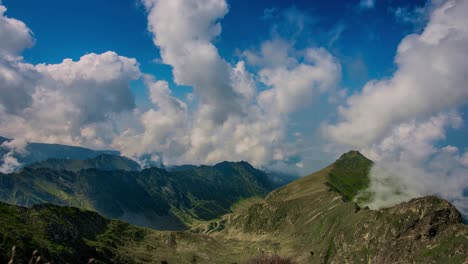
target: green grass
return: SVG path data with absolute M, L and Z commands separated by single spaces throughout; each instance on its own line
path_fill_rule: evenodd
M 231 211 L 234 213 L 242 213 L 246 211 L 248 209 L 254 204 L 261 202 L 263 199 L 262 197 L 258 196 L 252 196 L 254 197 L 244 198 L 239 200 L 231 206 Z
M 368 174 L 373 164 L 373 162 L 369 160 L 358 152 L 352 151 L 345 154 L 336 161 L 327 178 L 328 184 L 332 190 L 342 194 L 347 201 L 352 201 L 359 192 L 366 189 L 369 185 L 370 181 Z M 369 194 L 361 197 L 361 199 L 366 199 L 370 198 Z

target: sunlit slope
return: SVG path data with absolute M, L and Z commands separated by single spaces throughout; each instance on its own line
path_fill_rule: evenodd
M 300 263 L 439 263 L 462 263 L 468 256 L 468 227 L 462 224 L 459 212 L 449 203 L 435 197 L 418 198 L 391 208 L 377 211 L 362 209 L 350 200 L 359 190 L 367 187 L 368 182 L 367 173 L 373 163 L 357 152 L 349 152 L 341 157 L 337 162 L 318 172 L 303 178 L 270 193 L 263 201 L 252 206 L 243 213 L 227 215 L 216 225 L 198 229 L 222 240 L 237 239 L 254 243 L 260 251 L 273 252 L 292 257 Z

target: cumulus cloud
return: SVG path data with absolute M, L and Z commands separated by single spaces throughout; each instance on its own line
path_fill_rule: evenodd
M 285 65 L 264 68 L 259 72 L 260 80 L 265 84 L 273 88 L 262 92 L 259 96 L 260 103 L 267 107 L 272 106 L 282 113 L 290 113 L 310 104 L 313 99 L 319 95 L 336 87 L 341 75 L 341 69 L 340 65 L 332 55 L 322 48 L 317 49 L 312 48 L 305 50 L 304 61 L 291 67 Z
M 466 89 L 466 77 L 468 73 L 468 63 L 465 59 L 468 55 L 468 19 L 465 15 L 468 11 L 468 1 L 450 0 L 433 8 L 427 25 L 420 34 L 412 34 L 404 38 L 399 45 L 395 61 L 398 68 L 390 78 L 368 82 L 362 91 L 349 97 L 345 105 L 338 108 L 338 123 L 324 126 L 324 133 L 336 144 L 360 149 L 378 162 L 376 168 L 371 172 L 372 187 L 377 194 L 388 193 L 407 195 L 397 201 L 417 196 L 429 194 L 437 194 L 459 205 L 461 200 L 467 204 L 462 191 L 468 184 L 467 178 L 461 176 L 467 172 L 462 169 L 461 155 L 454 155 L 454 149 L 437 147 L 437 143 L 444 139 L 446 130 L 456 128 L 463 124 L 462 117 L 454 111 L 468 102 L 468 89 Z M 378 204 L 389 205 L 383 202 L 386 198 L 392 204 L 389 194 L 385 199 L 377 197 Z M 378 186 L 391 189 L 385 193 Z
M 23 49 L 33 46 L 32 32 L 24 23 L 18 20 L 5 16 L 6 8 L 0 4 L 0 36 L 2 40 L 0 44 L 0 124 L 2 128 L 2 133 L 13 138 L 37 141 L 99 147 L 108 146 L 112 141 L 116 126 L 111 119 L 120 118 L 121 114 L 133 111 L 135 107 L 134 98 L 129 86 L 131 81 L 140 78 L 138 63 L 133 59 L 120 56 L 113 52 L 108 52 L 101 54 L 86 54 L 77 61 L 66 59 L 61 63 L 55 64 L 41 64 L 35 65 L 25 62 L 21 56 Z
M 154 43 L 160 48 L 161 56 L 163 63 L 172 65 L 174 80 L 177 84 L 193 86 L 202 101 L 211 106 L 210 111 L 211 119 L 218 123 L 226 120 L 230 113 L 241 113 L 242 109 L 237 106 L 238 95 L 233 88 L 230 81 L 231 69 L 230 65 L 220 57 L 217 48 L 211 43 L 221 32 L 221 26 L 218 21 L 228 12 L 228 5 L 224 0 L 188 1 L 176 0 L 172 1 L 144 0 L 143 2 L 148 12 L 148 27 L 154 36 Z
M 0 153 L 2 153 L 1 163 L 0 168 L 0 173 L 10 173 L 21 167 L 23 165 L 17 160 L 18 156 L 24 155 L 26 152 L 26 141 L 19 139 L 15 139 L 9 140 L 3 142 L 0 146 Z
M 421 34 L 413 34 L 406 37 L 399 45 L 396 57 L 396 62 L 398 69 L 390 79 L 372 81 L 366 84 L 361 93 L 355 95 L 348 98 L 346 105 L 338 110 L 342 121 L 335 125 L 330 125 L 327 131 L 332 139 L 338 142 L 350 144 L 358 148 L 366 146 L 372 142 L 380 139 L 385 132 L 393 125 L 402 122 L 411 117 L 428 117 L 435 113 L 462 105 L 468 101 L 468 89 L 466 89 L 466 76 L 468 72 L 468 62 L 464 59 L 468 53 L 468 31 L 465 26 L 468 22 L 468 18 L 464 14 L 468 7 L 468 3 L 464 1 L 450 1 L 433 12 L 429 23 Z
M 0 111 L 3 133 L 16 138 L 23 138 L 28 140 L 104 147 L 112 141 L 113 125 L 107 121 L 122 113 L 131 111 L 135 106 L 133 93 L 129 89 L 130 81 L 139 78 L 139 70 L 135 59 L 131 59 L 119 56 L 113 52 L 107 52 L 102 54 L 89 54 L 82 56 L 77 62 L 67 59 L 58 64 L 46 64 L 32 65 L 20 61 L 14 62 L 15 66 L 26 68 L 32 77 L 29 82 L 21 78 L 13 79 L 20 87 L 27 87 L 27 95 L 30 99 L 30 103 L 14 112 L 8 111 L 8 103 L 3 103 L 4 111 Z M 3 100 L 17 106 L 15 91 L 11 90 L 2 95 Z M 23 72 L 18 70 L 13 72 L 18 75 Z
M 38 77 L 31 65 L 25 64 L 20 62 L 21 59 L 20 54 L 24 49 L 32 46 L 34 42 L 31 30 L 22 22 L 13 18 L 10 18 L 5 15 L 7 8 L 0 3 L 0 40 L 1 38 L 0 47 L 0 104 L 4 111 L 13 114 L 20 111 L 31 104 L 32 99 L 30 94 L 35 81 Z
M 167 81 L 156 80 L 150 76 L 145 76 L 145 83 L 149 89 L 151 102 L 154 104 L 154 108 L 137 115 L 140 123 L 140 130 L 137 125 L 130 127 L 114 141 L 113 146 L 121 150 L 127 155 L 137 158 L 147 154 L 153 155 L 152 159 L 159 161 L 163 153 L 169 157 L 179 157 L 185 152 L 188 145 L 188 122 L 189 118 L 187 105 L 180 100 L 172 96 Z
M 157 81 L 149 86 L 164 87 L 164 94 L 155 96 L 170 99 L 173 103 L 169 104 L 153 101 L 158 109 L 152 109 L 142 115 L 145 132 L 130 136 L 137 139 L 146 138 L 153 142 L 167 142 L 157 147 L 167 163 L 212 163 L 224 160 L 246 160 L 258 165 L 266 165 L 274 161 L 282 162 L 292 154 L 285 141 L 287 130 L 288 115 L 304 106 L 314 98 L 335 86 L 340 74 L 340 65 L 325 49 L 313 48 L 298 52 L 292 51 L 286 41 L 265 41 L 261 46 L 260 51 L 247 51 L 242 54 L 245 61 L 241 60 L 232 65 L 221 58 L 212 41 L 222 33 L 219 21 L 227 12 L 229 8 L 224 0 L 187 1 L 173 1 L 143 0 L 148 13 L 148 28 L 154 35 L 154 43 L 160 48 L 162 61 L 172 66 L 175 83 L 194 86 L 194 95 L 199 103 L 192 109 L 182 102 L 174 103 L 177 99 L 170 97 L 165 81 Z M 256 79 L 268 86 L 266 90 L 258 91 Z M 246 63 L 258 68 L 258 75 L 247 70 Z M 174 117 L 162 123 L 157 120 L 164 120 L 170 111 Z M 299 21 L 291 21 L 296 28 L 304 24 Z
M 21 21 L 16 19 L 7 17 L 5 14 L 7 10 L 5 6 L 0 2 L 0 39 L 3 39 L 0 43 L 0 55 L 5 56 L 11 57 L 17 56 L 26 48 L 32 47 L 34 43 L 31 30 Z

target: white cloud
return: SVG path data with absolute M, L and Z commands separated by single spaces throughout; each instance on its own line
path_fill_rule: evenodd
M 38 77 L 35 72 L 32 66 L 21 62 L 20 54 L 24 49 L 32 46 L 34 42 L 31 30 L 21 21 L 5 16 L 6 7 L 0 4 L 0 84 L 0 108 L 11 114 L 15 114 L 31 104 L 32 99 L 30 94 L 35 81 Z
M 189 127 L 187 127 L 188 115 L 187 104 L 172 96 L 167 82 L 154 80 L 151 76 L 145 76 L 145 82 L 150 92 L 150 99 L 157 109 L 151 109 L 146 112 L 136 115 L 141 125 L 140 129 L 135 129 L 139 126 L 133 126 L 120 135 L 114 140 L 113 145 L 116 148 L 122 150 L 124 154 L 138 159 L 141 156 L 147 154 L 154 154 L 161 155 L 161 153 L 170 158 L 179 157 L 184 154 L 188 145 L 188 131 Z
M 446 130 L 460 127 L 463 122 L 462 117 L 453 110 L 468 103 L 468 90 L 466 86 L 468 70 L 468 30 L 466 26 L 468 22 L 468 2 L 452 0 L 427 10 L 433 10 L 428 23 L 421 34 L 412 34 L 404 38 L 398 46 L 396 58 L 397 70 L 389 79 L 369 81 L 360 93 L 354 94 L 347 99 L 346 105 L 339 107 L 337 124 L 324 125 L 324 134 L 336 144 L 360 149 L 377 161 L 377 166 L 371 172 L 372 189 L 378 193 L 375 203 L 379 205 L 386 205 L 420 195 L 436 194 L 457 204 L 465 202 L 462 191 L 468 184 L 465 171 L 462 167 L 462 159 L 453 147 L 440 148 L 436 144 L 445 138 Z M 463 211 L 467 208 L 458 207 Z
M 0 5 L 0 76 L 0 124 L 2 128 L 2 133 L 13 138 L 37 141 L 101 147 L 107 146 L 112 141 L 117 125 L 111 120 L 116 119 L 135 108 L 134 97 L 129 87 L 131 81 L 140 78 L 140 72 L 136 60 L 120 56 L 113 52 L 98 54 L 91 53 L 83 56 L 77 61 L 66 59 L 60 64 L 43 64 L 33 65 L 22 60 L 21 53 L 26 47 L 31 47 L 33 43 L 32 34 L 28 27 L 22 22 L 5 16 L 6 7 Z
M 0 1 L 0 39 L 2 40 L 0 43 L 0 56 L 4 56 L 13 57 L 17 56 L 26 48 L 32 47 L 34 43 L 31 30 L 26 26 L 23 22 L 16 19 L 5 16 L 7 10 L 5 6 L 4 7 Z
M 468 203 L 468 197 L 465 197 L 463 191 L 468 185 L 466 177 L 468 173 L 468 168 L 463 166 L 463 157 L 457 147 L 449 146 L 438 148 L 433 145 L 441 139 L 445 138 L 445 129 L 459 125 L 461 120 L 459 115 L 454 113 L 448 114 L 439 114 L 422 122 L 409 122 L 396 126 L 384 140 L 363 151 L 367 155 L 372 156 L 377 162 L 371 171 L 371 183 L 370 190 L 375 193 L 375 197 L 368 205 L 372 208 L 376 208 L 393 205 L 411 198 L 429 195 L 437 195 L 452 202 L 467 216 L 468 208 L 460 206 Z
M 221 58 L 212 42 L 221 32 L 221 26 L 218 21 L 228 12 L 228 4 L 223 0 L 208 0 L 202 1 L 192 0 L 188 1 L 176 0 L 171 1 L 145 0 L 143 2 L 148 12 L 148 28 L 153 34 L 155 44 L 160 48 L 162 61 L 172 66 L 174 79 L 177 84 L 193 86 L 203 103 L 210 104 L 210 118 L 218 123 L 226 120 L 228 116 L 233 113 L 237 114 L 241 112 L 237 103 L 238 95 L 233 88 L 230 80 L 231 68 L 229 64 Z
M 281 113 L 290 113 L 298 110 L 305 106 L 310 105 L 313 99 L 319 95 L 332 89 L 336 86 L 341 76 L 341 69 L 340 65 L 332 55 L 323 49 L 316 49 L 310 48 L 305 51 L 304 61 L 291 67 L 285 65 L 274 67 L 267 67 L 262 69 L 259 74 L 261 82 L 273 88 L 262 92 L 259 96 L 260 103 L 266 108 L 273 107 Z
M 267 41 L 263 43 L 260 52 L 247 51 L 243 53 L 249 63 L 261 68 L 260 79 L 270 87 L 259 94 L 256 85 L 256 75 L 247 71 L 245 62 L 241 60 L 233 66 L 220 57 L 213 41 L 221 32 L 221 24 L 217 21 L 227 13 L 228 7 L 224 0 L 187 1 L 165 1 L 145 0 L 144 3 L 148 12 L 148 27 L 154 35 L 154 42 L 160 49 L 163 62 L 172 66 L 175 83 L 194 86 L 194 97 L 200 100 L 198 105 L 177 112 L 164 124 L 159 122 L 168 114 L 164 112 L 172 107 L 158 105 L 158 109 L 143 114 L 145 127 L 154 127 L 137 136 L 145 135 L 153 140 L 158 137 L 158 142 L 170 142 L 165 145 L 160 145 L 158 149 L 163 154 L 165 162 L 174 163 L 213 163 L 225 160 L 246 160 L 256 165 L 267 165 L 273 161 L 284 162 L 291 153 L 285 142 L 288 115 L 310 101 L 318 94 L 325 92 L 333 87 L 339 77 L 340 66 L 331 55 L 322 49 L 311 49 L 299 52 L 291 51 L 288 43 L 284 41 Z M 170 133 L 162 133 L 166 127 L 170 131 L 178 131 L 175 135 Z M 298 27 L 302 25 L 302 21 L 290 21 Z M 275 74 L 281 74 L 286 80 L 278 79 Z M 285 60 L 292 62 L 285 66 Z
M 468 168 L 468 151 L 464 153 L 465 154 L 461 156 L 460 159 L 460 163 L 464 166 Z
M 366 146 L 382 137 L 391 126 L 415 117 L 427 117 L 433 114 L 462 105 L 468 101 L 468 89 L 466 89 L 466 77 L 468 73 L 468 63 L 465 59 L 468 55 L 468 30 L 465 26 L 468 22 L 464 12 L 468 10 L 468 3 L 464 1 L 449 1 L 444 5 L 434 11 L 428 24 L 422 34 L 413 34 L 406 37 L 399 45 L 396 60 L 398 69 L 390 79 L 372 81 L 366 84 L 361 93 L 355 95 L 348 98 L 346 106 L 339 108 L 339 114 L 341 119 L 338 124 L 328 126 L 327 132 L 333 140 L 359 148 Z
M 36 78 L 25 81 L 24 77 L 13 80 L 20 86 L 28 87 L 27 95 L 30 99 L 29 104 L 16 111 L 12 114 L 8 111 L 0 112 L 1 117 L 2 132 L 12 137 L 38 141 L 104 147 L 112 141 L 113 125 L 108 123 L 110 119 L 124 112 L 131 112 L 135 106 L 133 93 L 129 89 L 130 81 L 139 78 L 140 73 L 135 60 L 119 56 L 113 52 L 107 52 L 102 54 L 89 54 L 82 56 L 77 62 L 67 59 L 58 64 L 45 64 L 33 65 L 21 62 L 14 62 L 18 69 L 25 68 Z M 10 102 L 16 99 L 15 91 L 8 91 L 3 98 Z M 16 76 L 23 72 L 15 71 Z M 8 104 L 4 105 L 4 109 L 8 109 Z
M 0 173 L 10 173 L 21 167 L 22 164 L 17 160 L 17 155 L 24 155 L 26 152 L 26 141 L 19 139 L 12 140 L 6 141 L 0 144 L 0 151 L 3 155 L 0 160 L 1 162 Z

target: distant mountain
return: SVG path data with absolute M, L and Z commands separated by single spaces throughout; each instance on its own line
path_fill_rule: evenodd
M 2 137 L 0 135 L 0 145 L 9 140 L 8 138 Z
M 299 176 L 293 174 L 281 172 L 270 170 L 264 170 L 267 175 L 267 176 L 271 182 L 273 189 L 276 188 L 283 186 L 295 180 L 299 179 Z M 170 172 L 177 172 L 194 170 L 200 167 L 201 166 L 195 165 L 190 165 L 189 164 L 185 165 L 169 166 L 165 168 Z
M 185 171 L 190 170 L 196 169 L 199 166 L 195 165 L 191 165 L 187 164 L 188 165 L 182 165 L 170 166 L 166 167 L 167 170 L 171 172 Z
M 131 171 L 136 171 L 140 170 L 140 165 L 136 162 L 126 157 L 107 154 L 100 154 L 99 156 L 92 158 L 83 160 L 71 159 L 48 159 L 45 161 L 40 162 L 29 165 L 28 168 L 36 169 L 41 168 L 47 168 L 55 170 L 66 170 L 76 172 L 87 169 L 94 169 L 108 171 L 118 170 Z
M 189 170 L 173 172 L 158 168 L 151 168 L 140 171 L 133 171 L 115 170 L 111 171 L 101 170 L 108 165 L 99 163 L 108 158 L 119 163 L 123 161 L 116 157 L 101 156 L 91 161 L 85 162 L 54 160 L 32 166 L 11 174 L 0 174 L 0 200 L 8 203 L 25 206 L 30 206 L 42 203 L 51 203 L 62 205 L 73 206 L 97 211 L 107 217 L 120 219 L 134 224 L 158 229 L 179 230 L 195 221 L 214 219 L 230 211 L 230 207 L 240 200 L 254 196 L 264 196 L 274 187 L 264 172 L 256 169 L 246 162 L 225 162 L 212 166 L 200 166 Z M 82 169 L 91 164 L 102 169 Z
M 253 260 L 273 255 L 280 255 L 276 259 L 290 259 L 288 261 L 274 263 L 383 263 L 451 263 L 464 264 L 468 258 L 468 226 L 462 224 L 460 214 L 452 204 L 435 197 L 422 197 L 388 208 L 375 211 L 360 207 L 349 199 L 366 186 L 368 171 L 372 163 L 358 152 L 349 152 L 340 157 L 336 162 L 320 171 L 295 181 L 268 194 L 265 199 L 248 199 L 238 202 L 233 213 L 226 214 L 219 219 L 207 222 L 196 222 L 190 232 L 158 231 L 140 228 L 114 220 L 108 220 L 95 213 L 74 208 L 54 206 L 50 204 L 35 206 L 29 209 L 0 203 L 0 262 L 5 263 L 9 260 L 12 245 L 16 245 L 15 263 L 26 263 L 35 249 L 44 260 L 59 263 L 75 262 L 86 263 L 90 258 L 106 263 L 261 263 Z M 244 176 L 230 177 L 237 184 L 251 177 L 253 168 L 243 163 L 222 163 L 212 167 L 193 168 L 192 173 L 206 174 L 203 179 L 208 181 L 221 173 L 234 172 Z M 160 169 L 149 169 L 138 180 L 151 179 L 168 187 L 167 175 Z M 186 175 L 177 175 L 192 180 L 182 180 L 187 184 L 192 183 L 193 178 Z M 215 190 L 219 183 L 210 181 L 209 188 Z M 174 192 L 173 197 L 183 194 Z M 102 192 L 109 192 L 112 187 Z M 229 191 L 238 188 L 230 187 Z M 197 184 L 197 188 L 204 188 Z
M 212 166 L 203 165 L 188 170 L 180 171 L 168 172 L 164 170 L 155 168 L 144 170 L 136 176 L 143 186 L 148 186 L 149 193 L 157 195 L 162 195 L 166 196 L 168 201 L 172 204 L 173 210 L 183 221 L 189 224 L 197 220 L 208 220 L 216 218 L 226 213 L 230 212 L 230 207 L 241 199 L 249 198 L 255 196 L 263 196 L 273 189 L 274 185 L 268 177 L 266 173 L 255 168 L 246 162 L 222 162 Z
M 27 143 L 25 148 L 25 152 L 21 154 L 15 152 L 14 157 L 24 166 L 26 166 L 35 163 L 44 161 L 48 159 L 76 159 L 83 160 L 93 158 L 103 154 L 115 155 L 119 155 L 119 151 L 105 150 L 92 150 L 87 148 L 57 144 L 37 143 Z M 0 157 L 9 152 L 9 150 L 5 148 L 0 147 Z M 0 136 L 0 145 L 6 141 L 11 140 Z M 0 158 L 0 167 L 2 162 Z

